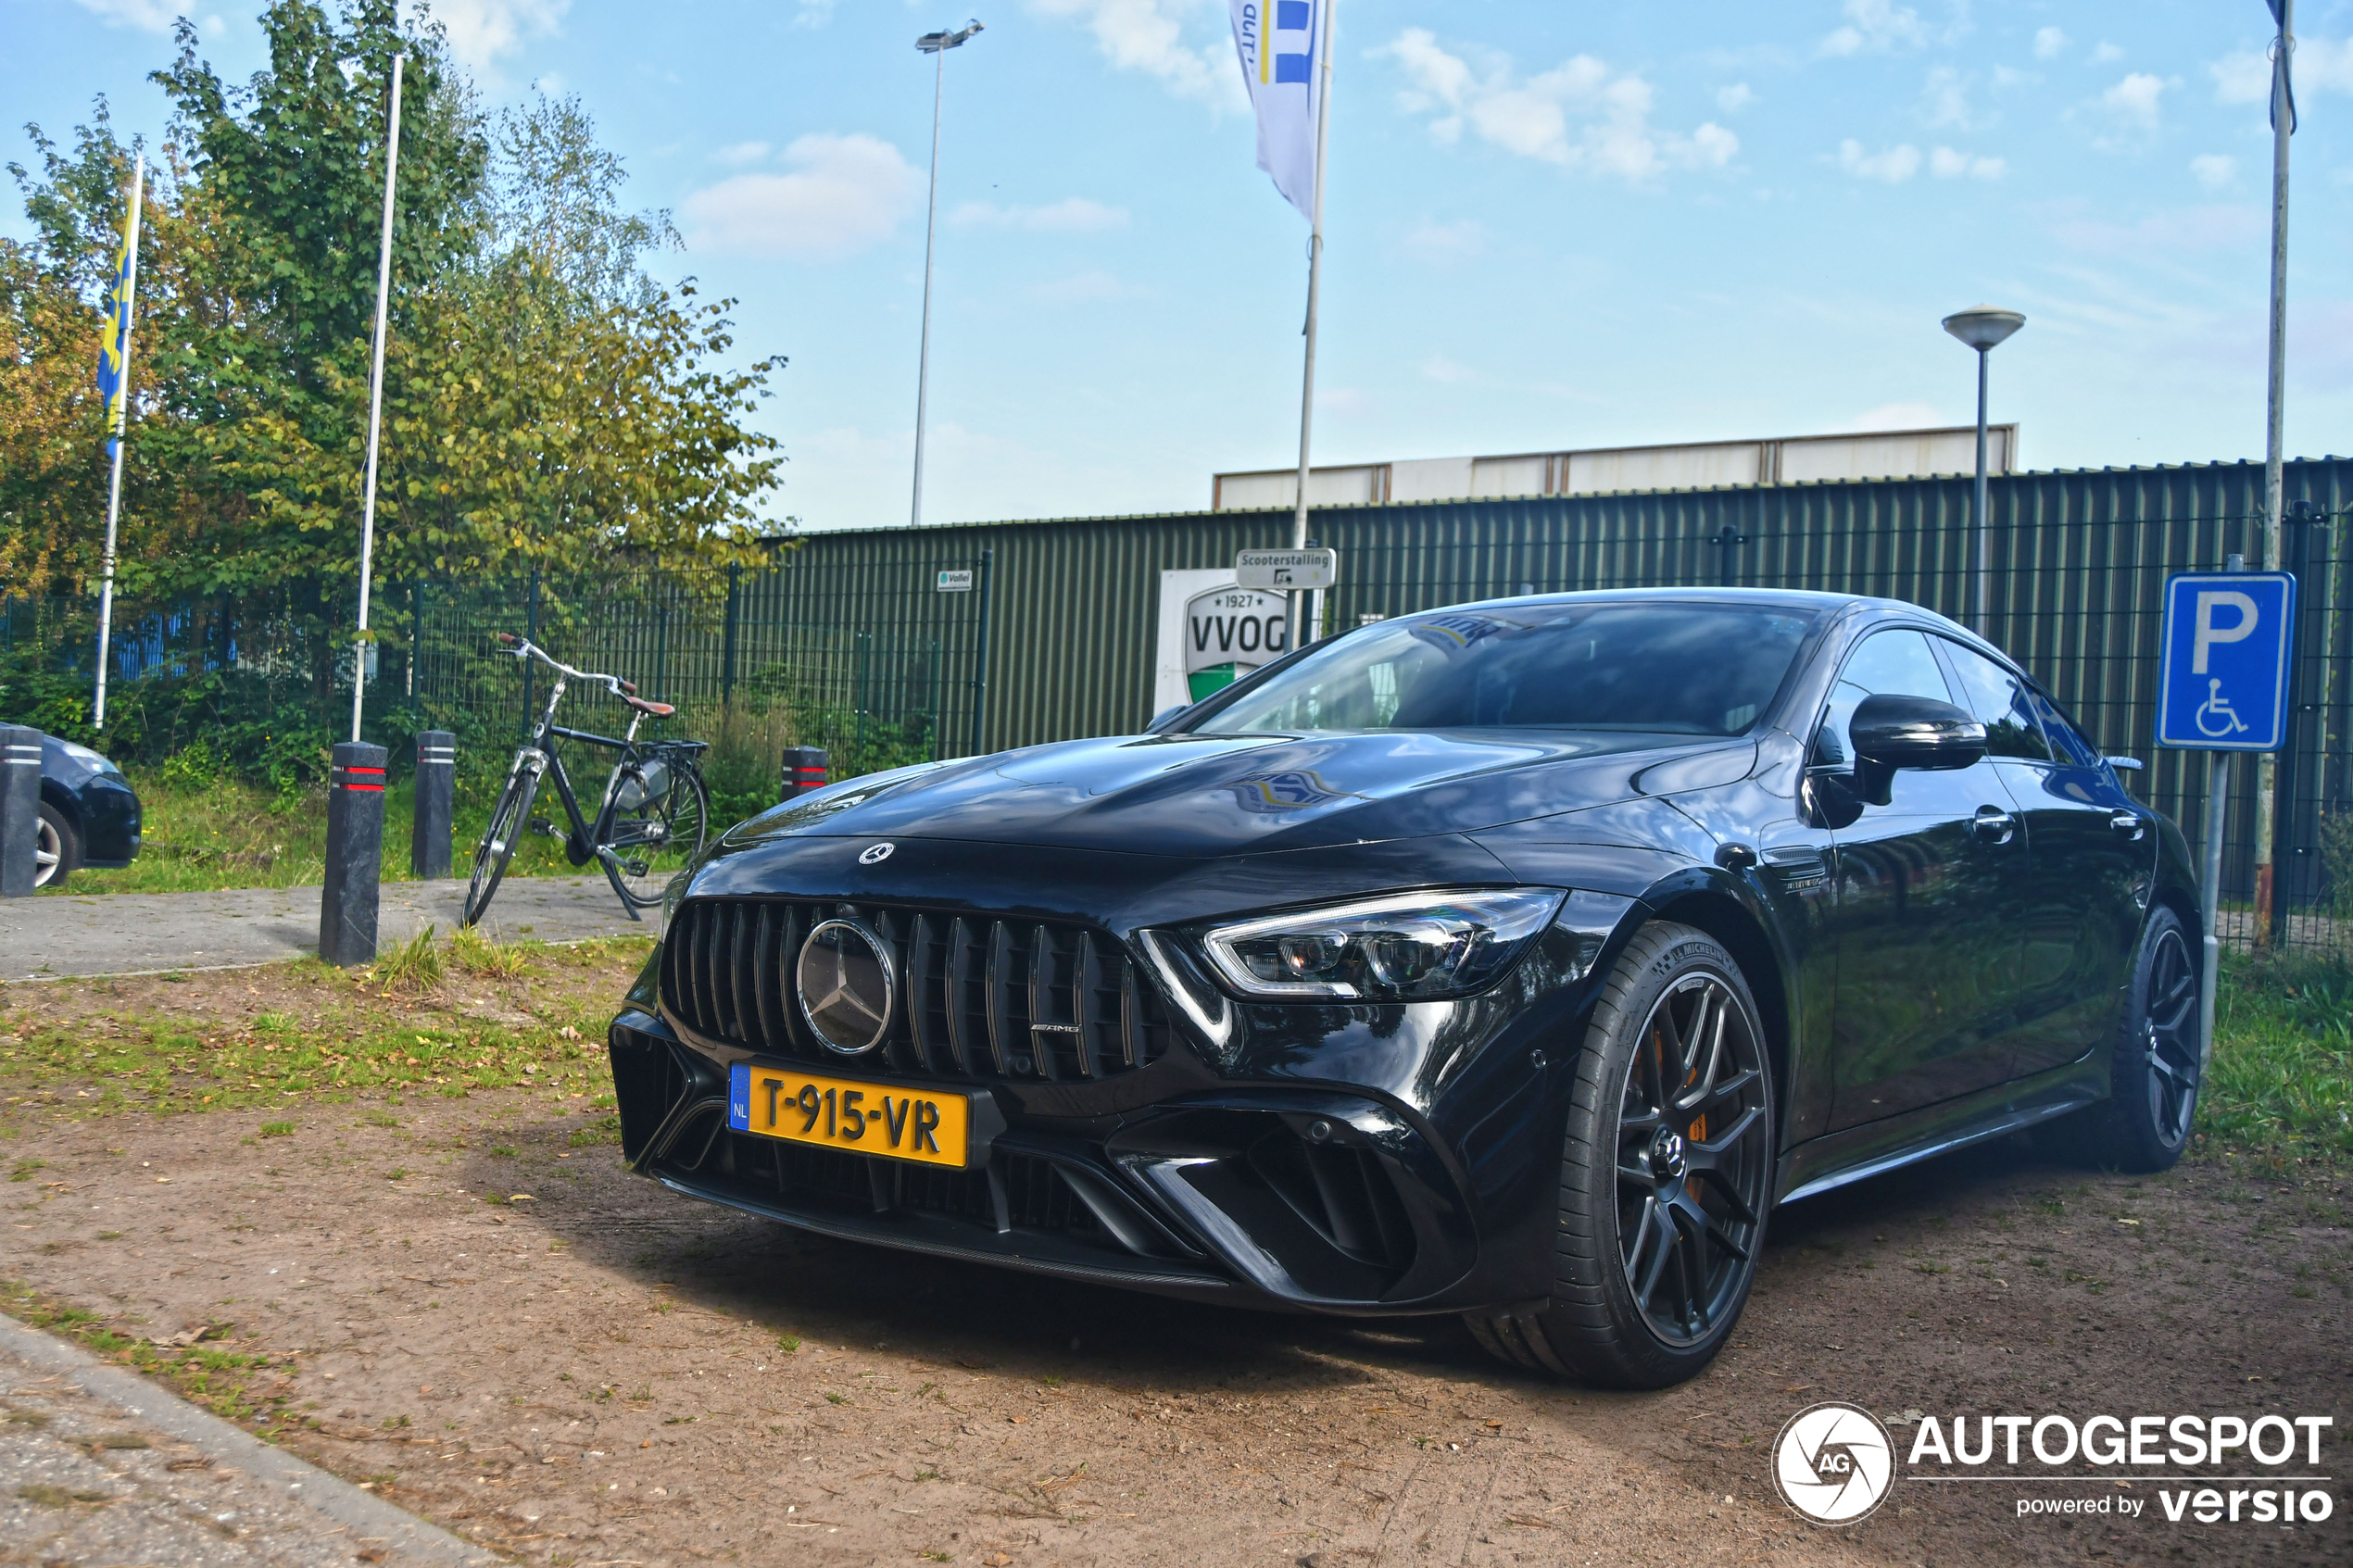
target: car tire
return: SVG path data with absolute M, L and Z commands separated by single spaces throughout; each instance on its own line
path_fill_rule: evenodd
M 83 857 L 81 835 L 69 817 L 45 800 L 40 804 L 36 846 L 35 887 L 53 888 L 65 886 L 72 872 L 80 868 Z
M 1750 987 L 1732 956 L 1701 930 L 1663 921 L 1642 928 L 1603 984 L 1583 1048 L 1566 1066 L 1576 1074 L 1566 1132 L 1549 1298 L 1511 1310 L 1466 1314 L 1471 1332 L 1491 1352 L 1526 1367 L 1614 1388 L 1657 1388 L 1683 1382 L 1706 1367 L 1734 1327 L 1753 1283 L 1771 1200 L 1775 1147 L 1774 1088 L 1764 1031 Z
M 2160 907 L 2149 917 L 2134 957 L 2131 984 L 2111 1059 L 2110 1098 L 2083 1114 L 2089 1153 L 2101 1167 L 2139 1173 L 2156 1173 L 2173 1166 L 2187 1146 L 2202 1081 L 2199 993 L 2201 972 L 2193 937 L 2176 914 Z

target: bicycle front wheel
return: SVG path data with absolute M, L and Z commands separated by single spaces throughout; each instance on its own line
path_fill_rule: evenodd
M 629 904 L 641 909 L 660 905 L 671 880 L 696 861 L 708 839 L 708 794 L 698 773 L 685 768 L 672 769 L 662 797 L 641 806 L 642 815 L 617 819 L 613 823 L 608 870 L 617 890 Z M 641 796 L 647 785 L 636 764 L 624 764 L 621 771 L 623 788 L 634 780 Z
M 527 824 L 538 781 L 537 771 L 519 760 L 494 809 L 487 830 L 475 853 L 469 887 L 461 913 L 461 925 L 471 927 L 481 922 Z

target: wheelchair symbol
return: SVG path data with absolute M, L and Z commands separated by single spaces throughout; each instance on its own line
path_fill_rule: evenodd
M 2196 710 L 2195 720 L 2201 734 L 2211 738 L 2220 738 L 2236 732 L 2246 732 L 2248 727 L 2221 694 L 2221 680 L 2209 677 L 2209 695 L 2208 700 Z M 2214 721 L 2209 723 L 2209 713 Z

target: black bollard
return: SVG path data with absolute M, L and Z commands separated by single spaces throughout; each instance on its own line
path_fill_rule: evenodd
M 321 906 L 320 955 L 323 961 L 346 968 L 372 962 L 376 958 L 386 748 L 364 743 L 339 743 L 333 746 L 324 883 Z
M 0 897 L 31 897 L 36 887 L 43 732 L 27 726 L 0 725 Z
M 783 756 L 781 800 L 788 802 L 802 794 L 824 787 L 828 782 L 828 753 L 824 748 L 797 746 L 784 748 Z
M 436 879 L 449 877 L 452 863 L 452 813 L 454 795 L 454 734 L 447 731 L 418 732 L 412 825 L 411 871 L 416 877 Z

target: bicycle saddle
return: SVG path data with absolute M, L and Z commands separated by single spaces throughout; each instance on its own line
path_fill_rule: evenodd
M 632 708 L 650 716 L 658 718 L 665 718 L 673 715 L 676 710 L 673 705 L 648 700 L 627 693 L 619 693 L 620 699 Z

